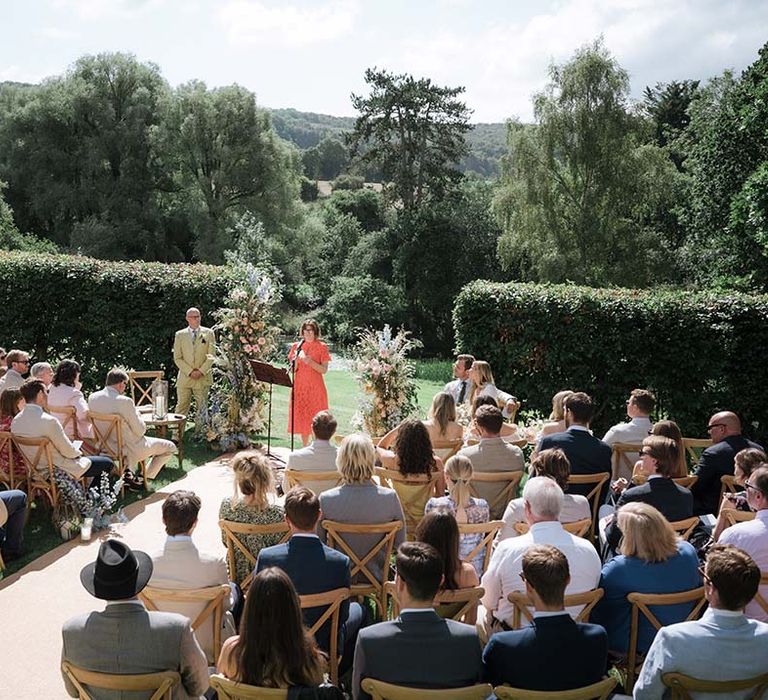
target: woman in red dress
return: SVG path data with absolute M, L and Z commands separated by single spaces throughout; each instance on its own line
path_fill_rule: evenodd
M 291 418 L 291 409 L 289 404 L 288 429 L 289 433 L 300 433 L 304 447 L 309 444 L 312 420 L 316 413 L 328 409 L 328 400 L 323 375 L 327 372 L 330 356 L 327 345 L 319 340 L 320 332 L 318 323 L 313 319 L 307 319 L 301 326 L 302 341 L 292 344 L 288 357 L 289 361 L 296 359 L 296 370 L 292 398 L 294 402 L 294 419 Z

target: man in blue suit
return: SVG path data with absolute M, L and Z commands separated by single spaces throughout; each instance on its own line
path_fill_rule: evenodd
M 350 561 L 347 556 L 322 544 L 316 533 L 316 527 L 321 515 L 318 497 L 307 487 L 294 487 L 285 496 L 285 519 L 290 529 L 291 535 L 289 542 L 262 549 L 259 554 L 255 572 L 271 567 L 283 569 L 292 581 L 299 595 L 315 594 L 351 586 Z M 339 649 L 343 649 L 342 672 L 351 665 L 356 638 L 364 618 L 362 606 L 356 602 L 351 603 L 347 600 L 342 603 L 340 610 L 340 632 Z M 330 650 L 330 619 L 316 633 L 315 638 L 320 649 L 326 652 Z M 304 609 L 304 620 L 308 627 L 312 625 L 323 615 L 325 607 Z
M 564 593 L 570 578 L 568 560 L 562 552 L 552 545 L 534 545 L 527 550 L 522 559 L 522 574 L 528 595 L 534 603 L 535 610 L 533 624 L 522 629 L 494 634 L 488 643 L 483 654 L 485 680 L 496 686 L 506 684 L 514 688 L 539 691 L 559 691 L 579 688 L 598 682 L 604 676 L 607 660 L 607 636 L 603 627 L 592 624 L 575 622 L 564 608 Z

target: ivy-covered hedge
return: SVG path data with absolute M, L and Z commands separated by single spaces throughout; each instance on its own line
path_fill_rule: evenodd
M 171 352 L 174 332 L 185 326 L 185 311 L 190 305 L 202 308 L 204 325 L 212 325 L 211 313 L 222 306 L 229 282 L 228 268 L 202 265 L 131 262 L 108 262 L 85 257 L 0 252 L 0 298 L 3 304 L 0 314 L 0 345 L 8 349 L 17 347 L 31 352 L 34 360 L 56 361 L 66 357 L 76 359 L 83 368 L 82 382 L 87 390 L 102 386 L 107 369 L 116 364 L 139 370 L 164 369 L 168 378 L 176 377 Z
M 651 387 L 659 398 L 659 413 L 677 421 L 687 437 L 706 437 L 707 418 L 716 410 L 729 409 L 741 414 L 747 433 L 765 442 L 768 437 L 768 297 L 670 291 L 651 292 L 621 289 L 595 289 L 564 285 L 503 284 L 478 281 L 466 286 L 456 299 L 453 316 L 458 350 L 489 361 L 499 386 L 524 400 L 523 407 L 549 413 L 552 395 L 563 388 L 586 391 L 597 402 L 596 433 L 625 418 L 625 400 L 633 387 Z

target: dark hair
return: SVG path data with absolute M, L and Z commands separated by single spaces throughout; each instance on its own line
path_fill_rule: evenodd
M 434 469 L 436 464 L 428 431 L 421 421 L 414 418 L 410 418 L 403 421 L 400 425 L 394 447 L 394 451 L 398 459 L 399 470 L 403 475 L 412 474 L 424 474 L 429 475 Z
M 525 551 L 522 560 L 522 572 L 525 579 L 536 592 L 545 604 L 552 606 L 562 606 L 564 601 L 564 594 L 570 576 L 568 560 L 562 552 L 552 545 L 534 544 Z
M 586 424 L 590 422 L 594 413 L 594 406 L 591 398 L 585 392 L 575 392 L 565 399 L 564 403 L 566 411 L 570 411 L 574 420 L 579 423 Z
M 760 569 L 750 555 L 735 546 L 727 544 L 715 544 L 708 550 L 705 573 L 717 591 L 720 602 L 724 609 L 736 611 L 743 609 L 754 597 L 758 590 L 761 577 Z
M 167 535 L 173 536 L 187 533 L 193 526 L 197 519 L 201 506 L 201 500 L 193 491 L 179 490 L 170 494 L 162 504 L 162 516 Z
M 475 360 L 474 356 L 469 354 L 461 354 L 456 357 L 457 361 L 463 362 L 463 366 L 465 370 L 469 370 L 474 362 Z
M 500 432 L 503 424 L 503 417 L 501 412 L 497 405 L 485 405 L 480 407 L 476 410 L 474 419 L 477 426 L 490 433 L 497 434 Z
M 474 418 L 478 410 L 482 406 L 493 406 L 498 408 L 498 404 L 496 400 L 492 397 L 486 394 L 475 397 L 472 404 L 472 418 Z
M 420 602 L 432 602 L 440 586 L 444 568 L 442 558 L 437 550 L 432 546 L 423 542 L 404 542 L 398 549 L 396 557 L 396 568 L 398 576 L 403 580 L 411 597 Z
M 57 386 L 63 384 L 74 388 L 78 375 L 82 371 L 80 366 L 75 360 L 66 359 L 59 362 L 55 370 L 52 385 Z
M 45 392 L 46 390 L 45 384 L 39 379 L 29 379 L 24 382 L 20 388 L 21 395 L 27 403 L 34 403 L 40 392 Z
M 443 581 L 442 588 L 448 590 L 455 590 L 459 588 L 457 577 L 461 568 L 461 561 L 459 557 L 459 530 L 455 517 L 448 510 L 435 510 L 423 517 L 416 530 L 416 541 L 432 545 L 440 555 L 443 561 Z
M 254 577 L 247 595 L 239 632 L 239 637 L 233 648 L 234 665 L 237 669 L 236 680 L 245 684 L 275 688 L 290 686 L 317 686 L 322 680 L 321 658 L 313 638 L 304 627 L 298 595 L 289 577 L 280 568 L 270 567 L 259 572 Z
M 9 416 L 13 417 L 18 414 L 18 403 L 22 397 L 20 389 L 17 387 L 9 387 L 0 394 L 0 418 Z
M 319 339 L 320 335 L 320 329 L 319 325 L 315 319 L 309 319 L 303 320 L 300 330 L 301 334 L 307 328 L 314 330 L 315 339 Z
M 113 367 L 107 374 L 106 381 L 106 386 L 113 386 L 125 382 L 129 382 L 129 376 L 126 371 L 122 369 L 117 367 Z
M 649 415 L 652 413 L 655 407 L 656 399 L 653 393 L 644 389 L 633 389 L 630 394 L 630 401 L 643 413 Z
M 563 492 L 567 491 L 570 472 L 570 463 L 564 451 L 559 448 L 551 448 L 539 452 L 531 461 L 531 476 L 543 476 L 552 478 L 559 485 Z
M 286 517 L 298 528 L 302 530 L 310 530 L 315 527 L 320 513 L 320 506 L 318 497 L 313 491 L 306 487 L 302 486 L 296 486 L 289 491 L 285 497 L 284 509 Z
M 316 438 L 320 440 L 329 440 L 334 434 L 337 428 L 337 422 L 334 416 L 329 411 L 325 410 L 317 413 L 312 420 L 312 430 Z

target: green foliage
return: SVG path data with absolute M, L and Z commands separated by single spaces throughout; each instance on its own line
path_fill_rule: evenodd
M 344 144 L 339 139 L 326 137 L 316 146 L 308 149 L 302 153 L 302 161 L 305 174 L 312 179 L 331 180 L 340 175 L 347 167 L 349 163 L 349 154 Z
M 414 375 L 416 379 L 429 381 L 444 385 L 453 377 L 453 360 L 447 360 L 431 359 L 429 360 L 421 360 L 415 363 L 415 371 Z
M 6 187 L 5 183 L 0 180 L 0 250 L 48 253 L 54 253 L 58 252 L 57 246 L 50 241 L 39 239 L 30 234 L 22 234 L 17 228 L 14 222 L 12 210 L 4 200 L 3 193 Z
M 362 176 L 346 174 L 342 174 L 333 181 L 333 190 L 351 191 L 364 189 L 364 179 Z
M 305 177 L 303 175 L 300 181 L 300 197 L 303 202 L 312 202 L 317 200 L 319 193 L 318 183 Z
M 457 351 L 470 353 L 491 363 L 498 385 L 525 400 L 524 408 L 547 412 L 553 394 L 565 388 L 587 391 L 597 404 L 596 435 L 624 418 L 624 402 L 631 388 L 651 387 L 659 398 L 659 415 L 665 415 L 679 423 L 685 436 L 702 437 L 708 416 L 720 408 L 742 412 L 747 431 L 752 424 L 758 437 L 768 436 L 768 410 L 763 389 L 768 381 L 768 368 L 763 360 L 763 350 L 768 342 L 768 297 L 735 294 L 724 296 L 702 293 L 592 289 L 567 285 L 499 284 L 477 281 L 462 289 L 454 309 Z
M 385 226 L 385 209 L 383 197 L 372 189 L 367 188 L 352 190 L 345 190 L 336 188 L 331 196 L 324 203 L 326 212 L 336 212 L 353 216 L 357 219 L 363 230 L 372 232 Z
M 35 359 L 53 362 L 70 356 L 83 365 L 83 383 L 89 391 L 101 385 L 107 370 L 115 364 L 137 369 L 164 369 L 168 378 L 174 378 L 176 371 L 172 359 L 173 332 L 184 326 L 185 309 L 196 305 L 204 311 L 204 322 L 210 324 L 212 312 L 220 307 L 229 287 L 229 271 L 225 268 L 200 265 L 166 265 L 158 263 L 113 263 L 82 257 L 0 252 L 0 297 L 16 302 L 6 304 L 3 314 L 3 343 L 6 348 L 17 347 L 30 351 Z
M 685 151 L 675 145 L 690 124 L 689 107 L 698 90 L 699 80 L 685 80 L 681 82 L 658 83 L 652 88 L 648 86 L 644 90 L 643 110 L 653 122 L 654 136 L 655 143 L 662 147 L 669 146 L 670 157 L 680 170 L 685 159 Z

